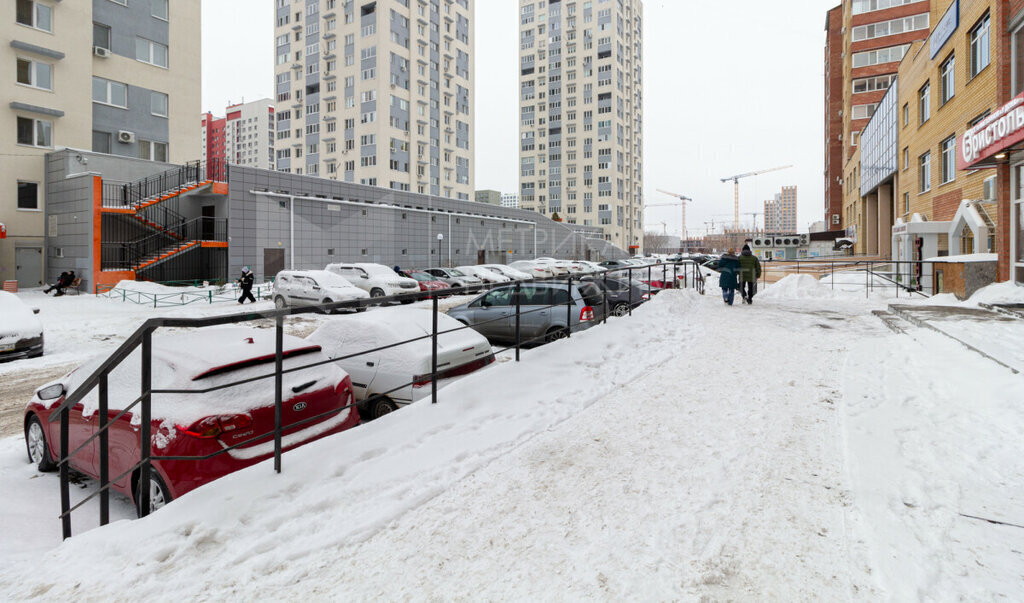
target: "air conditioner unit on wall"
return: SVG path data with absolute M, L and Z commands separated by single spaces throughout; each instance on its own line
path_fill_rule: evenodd
M 98 57 L 105 58 L 109 58 L 111 54 L 110 49 L 98 46 L 94 46 L 94 55 Z
M 130 131 L 125 131 L 121 130 L 123 131 L 118 131 L 117 138 L 118 142 L 127 144 L 135 142 L 135 133 Z
M 833 214 L 832 217 L 832 224 L 835 225 L 839 225 L 840 223 L 840 215 L 838 214 Z
M 808 246 L 810 242 L 809 238 L 809 234 L 802 234 L 799 236 L 799 240 L 800 246 Z

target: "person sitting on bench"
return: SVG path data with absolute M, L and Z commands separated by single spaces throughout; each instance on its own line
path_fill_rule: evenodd
M 45 294 L 49 294 L 52 290 L 57 290 L 59 294 L 65 288 L 70 284 L 73 279 L 68 277 L 68 272 L 64 271 L 59 275 L 57 282 L 49 287 L 42 292 Z

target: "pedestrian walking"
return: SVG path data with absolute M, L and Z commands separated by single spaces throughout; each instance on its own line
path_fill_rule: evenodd
M 757 283 L 762 274 L 762 269 L 759 259 L 753 254 L 749 244 L 744 244 L 739 260 L 740 266 L 740 290 L 744 303 L 748 304 L 752 304 L 752 300 L 757 291 Z
M 723 301 L 728 305 L 733 305 L 735 291 L 738 285 L 738 274 L 740 270 L 740 263 L 739 259 L 735 254 L 735 248 L 730 248 L 727 253 L 722 255 L 719 261 L 718 269 L 720 273 L 719 285 L 722 291 L 723 297 Z
M 239 284 L 242 293 L 238 301 L 240 304 L 244 304 L 247 299 L 256 304 L 256 300 L 252 293 L 252 289 L 254 284 L 254 276 L 248 266 L 243 267 L 241 276 L 237 281 Z

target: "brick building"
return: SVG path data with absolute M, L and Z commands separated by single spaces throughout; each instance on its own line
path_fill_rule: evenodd
M 783 186 L 781 193 L 775 195 L 774 200 L 764 201 L 764 232 L 770 234 L 797 233 L 797 186 Z
M 842 221 L 843 191 L 842 187 L 843 157 L 842 137 L 843 129 L 843 9 L 841 4 L 828 12 L 826 20 L 826 41 L 824 65 L 825 69 L 825 157 L 824 182 L 824 221 L 832 227 L 839 227 Z

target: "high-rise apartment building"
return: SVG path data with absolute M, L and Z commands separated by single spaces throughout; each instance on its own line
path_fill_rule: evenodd
M 275 70 L 276 132 L 275 159 L 278 170 L 421 193 L 470 200 L 474 192 L 473 140 L 474 132 L 473 91 L 473 0 L 383 0 L 359 2 L 340 0 L 275 0 L 276 65 Z
M 828 63 L 826 82 L 826 128 L 827 146 L 825 155 L 826 199 L 830 227 L 848 226 L 844 211 L 835 212 L 835 203 L 840 200 L 833 185 L 843 183 L 846 167 L 858 144 L 861 134 L 896 75 L 899 64 L 913 42 L 928 38 L 930 25 L 930 0 L 843 0 L 842 4 L 828 13 L 826 53 Z M 830 78 L 836 78 L 837 70 L 841 75 L 842 107 L 835 105 L 836 85 Z M 841 131 L 837 131 L 832 121 L 837 111 L 842 121 Z M 841 214 L 842 225 L 832 224 L 832 215 Z M 836 10 L 841 10 L 841 25 L 834 22 L 838 17 Z M 839 38 L 835 34 L 835 25 L 839 25 Z M 839 64 L 835 63 L 837 42 Z M 834 160 L 841 157 L 839 165 Z
M 274 158 L 275 148 L 275 109 L 270 98 L 256 101 L 228 106 L 225 118 L 215 118 L 209 112 L 202 115 L 202 160 L 213 159 L 225 161 L 229 163 L 273 170 L 275 166 Z
M 844 165 L 842 137 L 843 133 L 844 72 L 843 67 L 844 50 L 843 41 L 843 6 L 838 6 L 827 12 L 825 28 L 826 34 L 826 41 L 824 61 L 825 77 L 825 144 L 824 155 L 825 159 L 824 180 L 824 221 L 829 228 L 839 229 L 842 223 L 843 195 L 842 177 Z
M 780 194 L 776 194 L 773 201 L 764 201 L 764 229 L 766 234 L 792 234 L 797 232 L 797 186 L 783 186 Z
M 503 193 L 501 196 L 501 206 L 507 208 L 519 208 L 519 193 Z
M 0 191 L 0 220 L 6 228 L 6 239 L 0 239 L 0 280 L 16 279 L 22 287 L 40 286 L 45 271 L 45 154 L 64 147 L 162 162 L 182 162 L 196 159 L 200 138 L 193 121 L 200 110 L 201 24 L 199 0 L 77 0 L 69 3 L 52 0 L 8 0 L 0 17 L 0 30 L 5 41 L 0 55 L 0 79 L 4 80 L 2 104 L 7 115 L 0 130 Z
M 491 205 L 500 206 L 501 196 L 500 191 L 492 190 L 480 190 L 475 192 L 475 201 L 482 203 L 491 204 Z
M 642 1 L 634 0 L 555 1 L 520 0 L 520 206 L 547 215 L 558 213 L 567 223 L 602 227 L 606 239 L 624 250 L 638 250 L 643 239 L 642 152 Z

